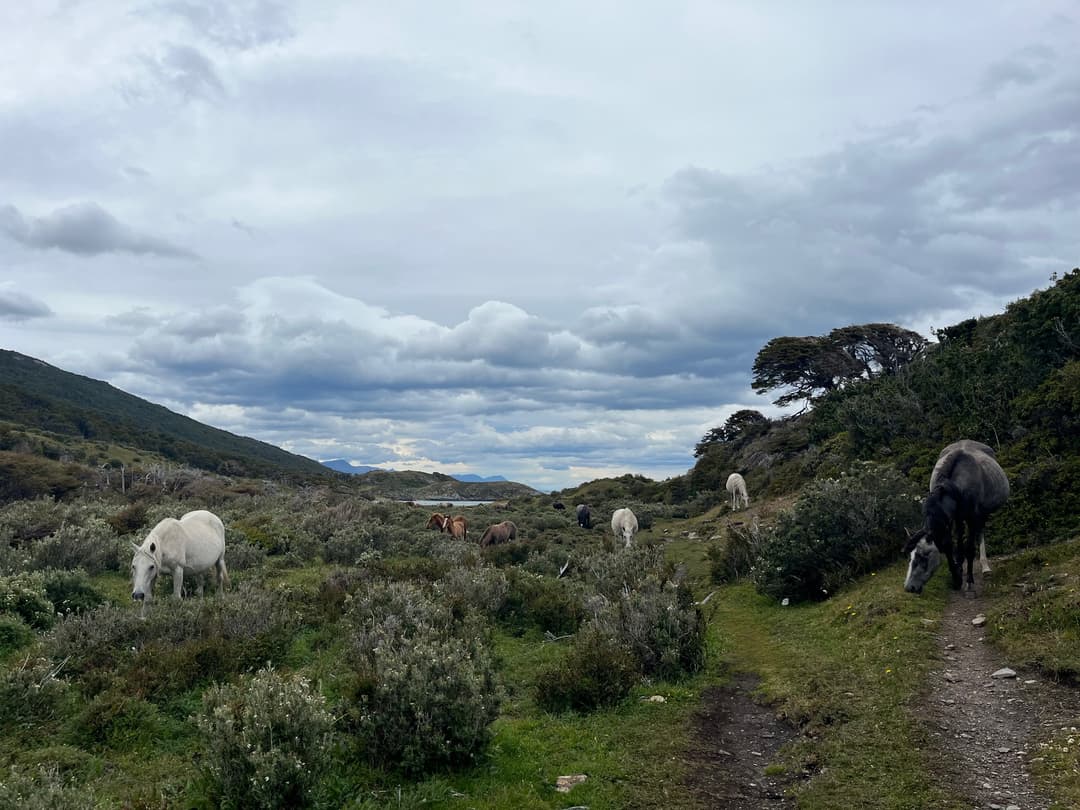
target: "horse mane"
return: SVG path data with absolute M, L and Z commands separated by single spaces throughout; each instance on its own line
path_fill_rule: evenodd
M 928 535 L 933 539 L 940 532 L 948 533 L 961 499 L 961 494 L 956 484 L 947 478 L 941 478 L 925 501 L 923 510 Z

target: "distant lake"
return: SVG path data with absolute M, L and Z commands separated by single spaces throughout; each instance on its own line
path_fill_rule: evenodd
M 495 502 L 492 500 L 461 500 L 439 499 L 434 500 L 428 499 L 411 500 L 411 502 L 421 506 L 436 506 L 448 504 L 454 506 L 458 506 L 462 507 L 484 505 Z

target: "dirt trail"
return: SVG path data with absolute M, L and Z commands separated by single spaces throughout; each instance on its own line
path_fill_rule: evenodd
M 692 748 L 684 755 L 688 766 L 688 790 L 706 808 L 738 808 L 742 810 L 772 810 L 795 807 L 794 801 L 783 797 L 791 778 L 784 774 L 766 776 L 765 769 L 775 758 L 777 751 L 795 736 L 795 731 L 776 717 L 770 709 L 754 702 L 752 695 L 758 680 L 749 674 L 737 674 L 728 685 L 708 689 L 702 696 L 702 708 L 696 713 Z
M 993 673 L 1011 664 L 985 640 L 984 629 L 972 623 L 987 608 L 984 600 L 953 592 L 938 629 L 941 663 L 931 674 L 925 699 L 923 719 L 927 723 L 945 784 L 956 786 L 958 794 L 970 797 L 972 808 L 1010 808 L 1022 810 L 1049 810 L 1052 802 L 1038 791 L 1030 773 L 1031 760 L 1039 755 L 1037 743 L 1065 724 L 1075 724 L 1080 716 L 1080 697 L 1075 691 L 1044 680 L 1040 675 L 1019 670 L 1016 678 L 992 678 Z

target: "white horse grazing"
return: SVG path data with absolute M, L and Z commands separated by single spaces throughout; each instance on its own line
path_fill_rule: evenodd
M 731 509 L 734 511 L 740 503 L 746 508 L 749 504 L 749 500 L 745 480 L 738 472 L 731 474 L 728 478 L 726 484 L 726 490 L 731 496 Z
M 229 579 L 224 559 L 225 537 L 223 522 L 217 516 L 205 509 L 185 513 L 180 519 L 166 518 L 159 522 L 140 546 L 131 543 L 135 550 L 131 566 L 133 587 L 132 599 L 145 604 L 151 601 L 156 578 L 161 573 L 171 574 L 174 597 L 181 598 L 185 573 L 197 574 L 216 568 L 218 590 L 228 587 Z M 198 594 L 203 595 L 203 584 L 200 579 Z
M 625 547 L 629 547 L 635 534 L 638 532 L 638 521 L 634 513 L 628 508 L 620 508 L 614 511 L 612 518 L 611 526 L 616 539 L 620 538 L 624 539 Z

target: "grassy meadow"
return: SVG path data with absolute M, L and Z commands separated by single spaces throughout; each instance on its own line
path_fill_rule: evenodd
M 934 654 L 933 626 L 945 603 L 946 578 L 938 575 L 921 599 L 903 593 L 901 561 L 867 572 L 824 600 L 781 605 L 746 579 L 716 582 L 717 561 L 741 520 L 714 502 L 695 514 L 663 504 L 632 503 L 644 527 L 631 551 L 613 544 L 601 504 L 595 527 L 586 531 L 543 498 L 465 509 L 474 539 L 486 524 L 512 518 L 518 525 L 520 543 L 483 550 L 424 528 L 429 512 L 397 503 L 360 501 L 341 491 L 267 487 L 220 490 L 202 503 L 165 496 L 132 504 L 119 498 L 19 501 L 0 509 L 4 571 L 0 621 L 0 753 L 6 771 L 0 801 L 17 795 L 26 806 L 123 807 L 315 806 L 320 807 L 602 808 L 695 807 L 684 757 L 703 690 L 742 672 L 757 673 L 759 696 L 799 732 L 769 769 L 789 776 L 799 807 L 962 807 L 964 799 L 926 777 L 930 764 L 916 710 Z M 1075 674 L 1076 589 L 1046 589 L 1074 578 L 1080 559 L 1068 543 L 1007 562 L 1009 577 L 1028 577 L 1028 591 L 997 583 L 990 593 L 997 642 L 1027 663 L 1068 678 Z M 232 590 L 174 603 L 164 581 L 144 621 L 129 599 L 129 548 L 161 517 L 198 507 L 212 508 L 226 521 Z M 753 515 L 771 522 L 793 504 L 790 499 L 756 505 Z M 1057 776 L 1076 765 L 1057 749 L 1044 767 Z M 559 775 L 588 775 L 567 795 L 555 790 Z M 1076 780 L 1055 779 L 1060 794 L 1075 797 Z

